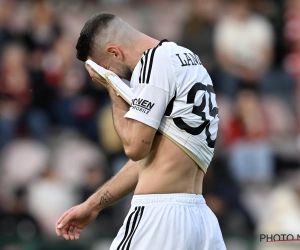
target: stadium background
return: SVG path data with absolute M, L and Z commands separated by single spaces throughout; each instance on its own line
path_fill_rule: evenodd
M 198 55 L 213 79 L 218 100 L 220 121 L 219 132 L 214 159 L 205 178 L 204 195 L 208 204 L 217 216 L 229 250 L 275 249 L 299 249 L 299 245 L 285 243 L 259 244 L 259 233 L 300 234 L 300 176 L 299 172 L 300 128 L 300 0 L 177 0 L 59 0 L 43 1 L 35 0 L 0 0 L 0 179 L 0 250 L 34 250 L 63 249 L 106 250 L 121 224 L 130 204 L 130 197 L 101 212 L 95 222 L 85 229 L 79 242 L 67 242 L 54 235 L 54 223 L 66 209 L 83 201 L 116 172 L 127 161 L 113 128 L 108 95 L 101 87 L 91 82 L 82 63 L 75 59 L 75 45 L 82 26 L 89 17 L 98 12 L 111 12 L 120 16 L 136 28 L 158 39 L 169 39 L 189 48 Z

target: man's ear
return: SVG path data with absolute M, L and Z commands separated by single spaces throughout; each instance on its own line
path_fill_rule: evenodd
M 122 52 L 118 47 L 114 46 L 110 46 L 108 47 L 107 47 L 106 51 L 109 57 L 112 58 L 120 60 L 123 60 L 124 56 Z

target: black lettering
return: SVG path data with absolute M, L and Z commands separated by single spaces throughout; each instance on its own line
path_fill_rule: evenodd
M 142 106 L 146 107 L 148 102 L 147 100 L 143 100 L 142 104 L 141 102 L 141 106 Z
M 132 104 L 134 105 L 139 104 L 144 100 L 139 98 L 137 99 L 133 99 Z
M 155 104 L 156 103 L 153 103 L 149 102 L 147 106 L 148 109 L 151 110 Z
M 198 65 L 202 65 L 202 64 L 198 56 L 199 55 L 193 54 L 192 54 L 194 59 L 197 63 Z
M 294 236 L 292 234 L 288 234 L 286 240 L 294 240 Z M 296 235 L 298 236 L 300 235 Z M 298 238 L 299 237 L 297 237 L 297 238 Z
M 275 234 L 273 238 L 275 242 L 276 241 L 279 241 L 280 239 L 280 235 L 279 234 Z M 276 238 L 277 236 L 277 240 Z
M 273 235 L 269 236 L 267 233 L 267 242 L 272 241 L 273 241 Z M 270 239 L 270 240 L 269 241 L 269 239 Z
M 297 236 L 297 240 L 300 240 L 300 235 L 298 233 Z
M 176 55 L 179 59 L 181 63 L 182 68 L 183 67 L 185 66 L 198 65 L 202 65 L 202 64 L 199 58 L 196 54 L 192 53 L 184 53 L 184 54 L 186 58 L 187 59 L 182 59 L 179 54 L 176 54 Z
M 194 54 L 190 53 L 187 53 L 189 57 L 190 59 L 191 57 L 191 59 L 193 63 L 191 64 L 196 65 L 198 64 L 197 60 L 195 60 L 195 58 Z
M 183 62 L 182 60 L 179 55 L 180 54 L 176 54 L 176 55 L 179 59 L 181 61 L 181 65 L 182 67 L 187 66 L 189 66 L 189 64 L 186 64 L 188 63 L 184 60 Z
M 140 98 L 136 98 L 138 99 L 133 99 L 132 101 L 131 108 L 136 109 L 134 110 L 140 111 L 146 114 L 148 114 L 151 109 L 152 109 L 155 104 L 155 103 L 150 102 L 147 100 L 142 99 Z
M 192 53 L 188 53 L 189 55 L 193 60 L 196 66 L 197 65 L 201 65 L 199 62 L 198 56 L 196 54 Z
M 186 57 L 188 65 L 191 65 L 190 63 L 191 61 L 192 65 L 195 65 L 197 64 L 194 64 L 192 59 L 191 59 L 187 53 L 184 53 Z
M 266 239 L 266 235 L 264 234 L 260 234 L 260 242 L 264 239 Z

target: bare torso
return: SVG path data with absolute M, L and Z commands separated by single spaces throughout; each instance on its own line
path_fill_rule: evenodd
M 152 148 L 148 156 L 139 162 L 140 163 L 139 170 L 139 179 L 135 190 L 135 194 L 148 194 L 171 193 L 181 193 L 202 194 L 202 186 L 204 173 L 188 155 L 174 143 L 162 135 L 156 135 L 153 142 Z

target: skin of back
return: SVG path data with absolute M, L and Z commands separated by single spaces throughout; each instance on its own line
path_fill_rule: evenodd
M 204 174 L 203 172 L 196 164 L 185 152 L 169 139 L 161 135 L 156 135 L 154 139 L 150 153 L 147 157 L 139 161 L 139 178 L 137 186 L 135 190 L 135 194 L 148 194 L 171 193 L 183 193 L 202 194 L 202 185 Z

